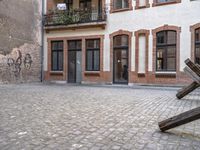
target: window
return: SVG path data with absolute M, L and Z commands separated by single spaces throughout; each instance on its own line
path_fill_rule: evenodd
M 122 9 L 129 8 L 129 0 L 114 0 L 113 6 L 115 10 L 118 9 Z
M 162 31 L 157 33 L 156 53 L 156 61 L 157 65 L 156 70 L 159 71 L 176 71 L 176 43 L 177 35 L 176 31 Z
M 146 5 L 146 0 L 139 0 L 139 7 L 147 6 Z
M 170 4 L 181 3 L 181 0 L 153 0 L 153 6 L 157 6 L 161 5 Z
M 195 63 L 196 63 L 200 64 L 200 28 L 199 28 L 195 30 Z
M 91 0 L 80 0 L 79 3 L 79 8 L 82 10 L 87 10 L 85 11 L 90 10 L 91 10 L 92 4 Z
M 136 0 L 136 4 L 135 9 L 148 8 L 150 7 L 149 0 Z
M 99 71 L 100 69 L 100 39 L 88 39 L 90 40 L 86 40 L 86 71 Z
M 51 70 L 54 71 L 63 71 L 63 41 L 53 41 L 51 44 L 51 50 L 52 48 L 51 57 Z
M 71 8 L 72 10 L 73 5 L 72 7 L 73 3 L 73 0 L 66 0 L 64 1 L 66 4 L 67 10 L 68 12 Z
M 126 35 L 118 35 L 120 36 L 115 36 L 114 39 L 114 48 L 124 47 L 128 47 L 128 36 Z
M 133 9 L 132 4 L 132 0 L 111 0 L 111 6 L 110 13 L 113 13 L 123 11 L 129 11 Z

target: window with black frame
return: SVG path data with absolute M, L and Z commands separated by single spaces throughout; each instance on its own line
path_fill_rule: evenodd
M 200 64 L 200 28 L 199 28 L 195 30 L 195 63 L 196 63 Z
M 129 0 L 112 0 L 114 1 L 113 6 L 114 10 L 120 9 L 124 9 L 129 8 Z
M 67 11 L 71 10 L 73 6 L 73 0 L 64 0 L 64 2 L 66 5 Z
M 156 71 L 176 71 L 176 44 L 177 35 L 176 31 L 162 31 L 157 33 L 156 53 Z
M 86 40 L 86 71 L 99 71 L 100 69 L 100 39 L 90 39 Z
M 63 71 L 63 41 L 52 41 L 51 44 L 51 70 L 54 71 Z

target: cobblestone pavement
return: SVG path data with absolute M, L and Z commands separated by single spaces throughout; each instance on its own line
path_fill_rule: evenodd
M 200 149 L 200 121 L 196 121 L 180 127 L 170 130 L 166 133 L 159 132 L 157 122 L 180 113 L 191 109 L 200 106 L 200 93 L 197 91 L 182 100 L 176 100 L 175 95 L 177 89 L 157 88 L 131 88 L 123 87 L 87 86 L 69 85 L 26 84 L 22 85 L 0 85 L 0 150 L 26 150 L 33 149 L 38 150 L 42 149 L 49 150 L 76 150 L 74 149 L 87 150 L 89 149 L 94 150 L 136 150 L 140 149 L 149 150 L 158 150 L 162 149 L 171 150 L 188 150 L 192 149 L 196 150 Z

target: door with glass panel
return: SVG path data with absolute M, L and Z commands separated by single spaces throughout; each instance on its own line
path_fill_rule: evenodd
M 71 40 L 73 41 L 68 41 L 68 83 L 80 83 L 82 80 L 82 56 L 81 47 L 82 45 L 81 40 Z
M 113 40 L 114 41 L 113 46 L 114 46 L 113 53 L 113 83 L 117 83 L 126 84 L 128 83 L 128 48 L 129 50 L 128 43 L 128 36 L 126 35 L 118 35 L 120 36 L 115 36 Z
M 79 13 L 80 16 L 79 17 L 80 20 L 78 21 L 82 22 L 86 22 L 91 21 L 91 17 L 92 7 L 92 1 L 90 0 L 80 0 L 79 3 L 80 12 Z

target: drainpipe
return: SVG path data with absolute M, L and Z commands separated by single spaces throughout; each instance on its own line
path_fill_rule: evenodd
M 43 68 L 45 67 L 43 67 L 44 57 L 44 32 L 43 25 L 44 21 L 43 23 L 44 19 L 43 16 L 44 18 L 44 7 L 45 3 L 44 5 L 44 0 L 42 0 L 42 7 L 41 18 L 42 16 L 41 25 L 41 70 L 40 81 L 43 82 L 44 77 L 43 70 L 44 72 Z

